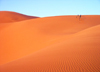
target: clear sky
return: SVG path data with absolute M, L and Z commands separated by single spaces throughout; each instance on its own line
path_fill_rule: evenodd
M 100 15 L 100 0 L 0 0 L 0 11 L 13 11 L 28 15 L 43 17 L 52 16 L 67 15 L 75 15 L 79 14 L 84 15 Z

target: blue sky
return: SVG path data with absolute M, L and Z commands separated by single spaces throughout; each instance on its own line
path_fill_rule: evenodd
M 0 0 L 0 11 L 13 11 L 28 15 L 43 17 L 52 16 L 67 15 L 75 15 L 79 14 L 84 15 L 100 15 L 100 0 Z

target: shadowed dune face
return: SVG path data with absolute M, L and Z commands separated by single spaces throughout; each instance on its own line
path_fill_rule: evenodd
M 7 23 L 20 21 L 29 19 L 38 18 L 38 17 L 33 16 L 29 16 L 22 14 L 14 12 L 8 11 L 0 11 L 0 23 Z
M 100 17 L 99 15 L 95 16 L 96 15 L 90 16 L 92 15 L 87 16 L 83 15 L 80 20 L 79 20 L 78 16 L 76 19 L 76 16 L 62 16 L 50 17 L 40 18 L 22 21 L 21 22 L 7 23 L 0 29 L 0 53 L 1 57 L 0 62 L 0 68 L 1 72 L 45 72 L 75 72 L 73 71 L 80 72 L 90 72 L 88 71 L 98 72 L 100 71 L 99 67 L 100 63 L 100 54 L 99 56 L 100 47 L 99 42 L 100 44 Z M 31 54 L 33 55 L 28 55 Z

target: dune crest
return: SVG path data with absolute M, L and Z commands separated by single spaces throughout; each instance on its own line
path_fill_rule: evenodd
M 9 11 L 0 11 L 0 23 L 7 23 L 20 21 L 29 19 L 38 18 L 38 17 L 33 16 L 29 16 L 15 12 Z

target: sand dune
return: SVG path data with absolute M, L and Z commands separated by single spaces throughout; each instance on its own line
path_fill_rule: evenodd
M 80 19 L 75 17 L 77 16 L 62 16 L 48 17 L 33 19 L 17 22 L 9 23 L 9 25 L 4 28 L 3 27 L 0 31 L 0 53 L 1 57 L 0 62 L 0 68 L 1 72 L 98 72 L 100 71 L 99 66 L 100 68 L 100 51 L 100 44 L 99 46 L 100 40 L 100 16 L 98 15 L 83 15 L 81 19 L 79 20 Z
M 75 35 L 71 40 L 67 40 L 59 43 L 54 44 L 50 46 L 36 52 L 35 52 L 32 54 L 28 56 L 17 60 L 1 66 L 1 72 L 34 72 L 32 71 L 37 72 L 100 72 L 100 67 L 99 69 L 100 65 L 100 25 L 96 26 L 95 27 L 84 30 L 78 33 L 77 32 L 77 37 L 75 33 Z M 81 34 L 84 33 L 84 35 Z
M 0 11 L 0 23 L 4 23 L 15 22 L 29 19 L 38 18 L 38 17 L 33 16 L 29 16 L 22 14 L 14 12 L 8 11 Z

